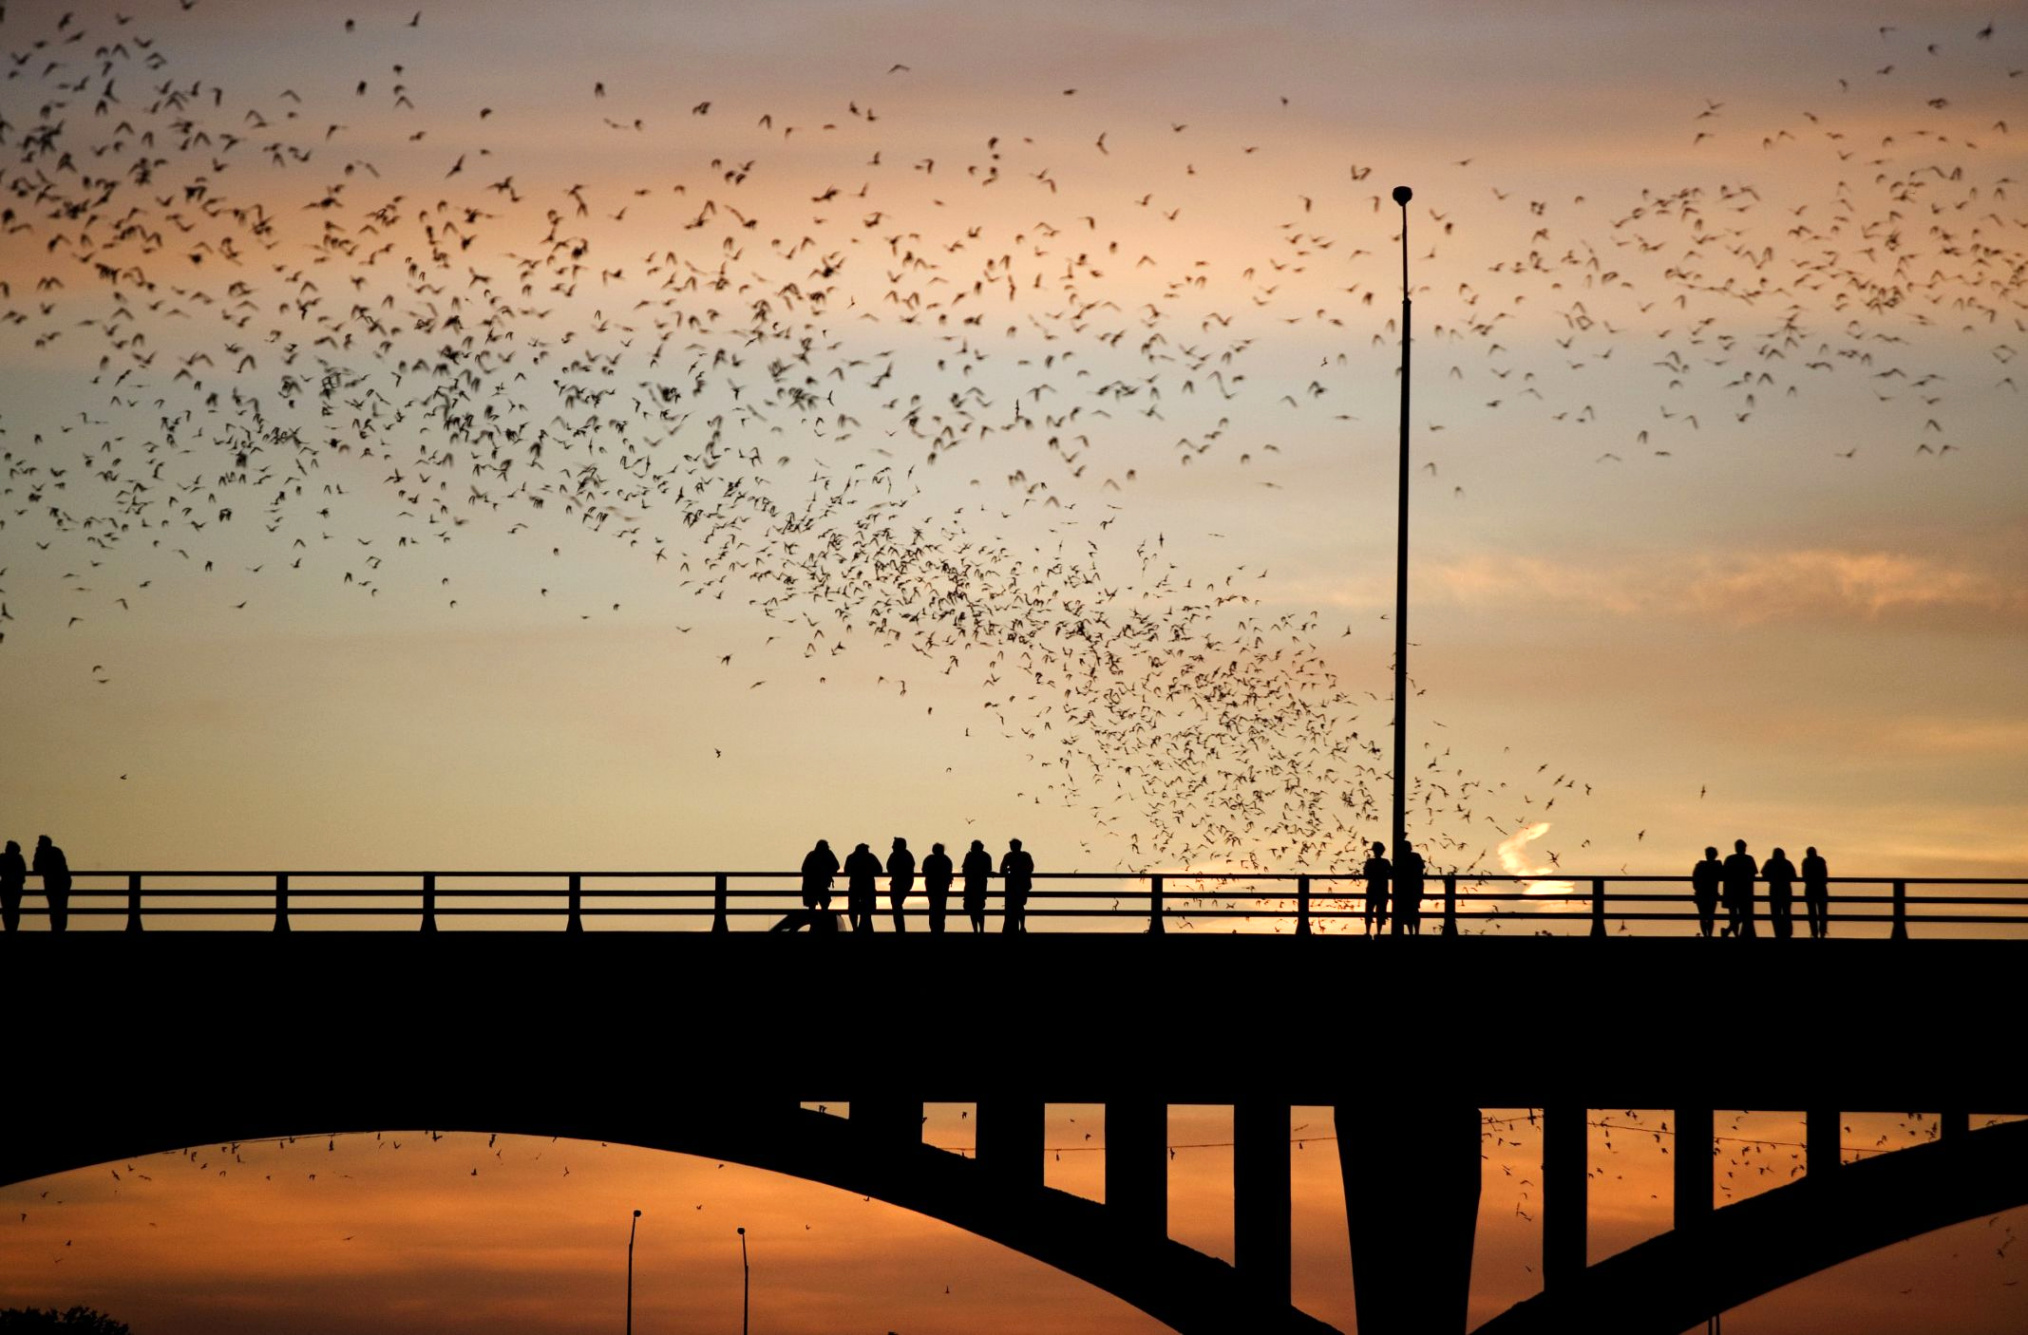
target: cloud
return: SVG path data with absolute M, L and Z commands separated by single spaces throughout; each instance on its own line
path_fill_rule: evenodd
M 1718 617 L 1743 625 L 1782 622 L 1878 622 L 1911 618 L 1942 619 L 1968 627 L 2028 624 L 2028 583 L 1994 570 L 1898 552 L 1810 548 L 1715 557 L 1675 558 L 1600 566 L 1495 554 L 1438 564 L 1421 577 L 1424 587 L 1441 597 L 1464 604 L 1532 604 L 1592 609 L 1621 614 L 1686 614 L 1701 618 Z
M 1803 618 L 1875 620 L 1912 612 L 1961 610 L 2018 622 L 2028 610 L 2028 594 L 2019 583 L 1985 571 L 1953 566 L 1942 561 L 1894 553 L 1807 549 L 1754 555 L 1742 560 L 1713 563 L 1689 581 L 1682 593 L 1690 606 L 1747 623 Z
M 1496 854 L 1504 873 L 1517 876 L 1532 876 L 1550 872 L 1552 867 L 1544 865 L 1531 865 L 1532 860 L 1527 856 L 1528 845 L 1543 837 L 1551 828 L 1551 822 L 1541 821 L 1524 827 L 1496 846 Z M 1575 883 L 1560 880 L 1522 881 L 1520 887 L 1523 894 L 1533 896 L 1561 896 L 1575 893 Z

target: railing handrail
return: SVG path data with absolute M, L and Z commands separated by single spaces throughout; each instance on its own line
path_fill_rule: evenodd
M 745 871 L 731 870 L 460 870 L 439 868 L 408 870 L 200 869 L 72 869 L 72 878 L 155 877 L 188 878 L 196 877 L 271 878 L 281 875 L 309 878 L 419 879 L 428 876 L 469 879 L 482 877 L 620 879 L 699 879 L 723 876 L 742 879 L 801 878 L 800 870 Z M 1301 880 L 1364 881 L 1362 872 L 1299 872 L 1205 871 L 1153 869 L 1137 871 L 1034 871 L 1034 880 L 1145 880 L 1156 875 L 1172 881 Z M 1619 882 L 1690 883 L 1690 873 L 1639 874 L 1629 873 L 1597 874 L 1577 872 L 1498 873 L 1431 869 L 1425 871 L 1425 882 L 1440 882 L 1445 875 L 1455 875 L 1461 885 L 1471 882 L 1560 883 Z M 1947 877 L 1894 874 L 1878 876 L 1830 876 L 1826 883 L 1933 885 L 2028 885 L 2028 872 L 2012 877 Z M 990 874 L 992 879 L 1002 879 L 997 870 Z M 31 882 L 41 874 L 29 872 Z M 916 880 L 923 879 L 918 865 Z M 1803 884 L 1800 874 L 1793 884 Z
M 563 918 L 567 932 L 582 932 L 586 918 L 680 919 L 709 917 L 711 933 L 729 932 L 732 919 L 777 918 L 777 926 L 816 925 L 804 912 L 801 871 L 320 871 L 87 869 L 70 873 L 69 888 L 50 892 L 41 873 L 6 899 L 9 932 L 24 918 L 43 918 L 60 931 L 72 915 L 91 919 L 125 914 L 128 932 L 142 931 L 145 917 L 221 919 L 233 926 L 271 914 L 274 931 L 290 931 L 293 917 L 403 919 L 419 912 L 422 931 L 435 932 L 439 918 Z M 1143 921 L 1149 934 L 1237 920 L 1290 925 L 1294 936 L 1375 917 L 1361 873 L 1228 871 L 1037 871 L 1018 906 L 997 870 L 988 876 L 1004 927 L 1019 928 L 1014 918 Z M 1609 936 L 1607 924 L 1696 923 L 1706 935 L 1713 931 L 1714 905 L 1694 895 L 1689 874 L 1504 873 L 1426 870 L 1407 918 L 1411 933 L 1426 919 L 1441 923 L 1435 934 L 1457 936 L 1459 922 L 1588 924 L 1592 938 Z M 1823 897 L 1799 880 L 1778 896 L 1758 877 L 1746 897 L 1746 921 L 1768 923 L 1774 936 L 1791 936 L 1799 900 L 1804 923 L 1886 924 L 1892 939 L 1907 939 L 1909 926 L 2028 928 L 2028 877 L 1847 877 L 1825 878 Z M 896 905 L 888 872 L 874 874 L 874 912 L 917 919 L 974 916 L 962 874 L 955 870 L 942 902 L 932 899 L 918 865 L 909 894 L 921 906 Z M 848 876 L 833 874 L 830 895 L 858 913 Z M 1400 921 L 1405 896 L 1391 886 L 1382 911 Z M 1963 893 L 2008 886 L 2013 893 Z M 696 885 L 639 885 L 648 880 Z

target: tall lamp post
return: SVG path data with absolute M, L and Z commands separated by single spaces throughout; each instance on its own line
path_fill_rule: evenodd
M 627 1261 L 626 1324 L 627 1335 L 631 1335 L 632 1293 L 633 1285 L 633 1260 L 636 1231 L 642 1212 L 639 1208 L 632 1211 L 632 1219 L 630 1226 Z
M 1408 218 L 1406 207 L 1413 195 L 1408 186 L 1396 186 L 1391 196 L 1401 209 L 1402 288 L 1397 551 L 1394 676 L 1392 837 L 1394 858 L 1398 861 L 1407 850 L 1405 811 L 1407 783 L 1406 755 L 1407 629 L 1410 459 L 1409 455 L 1410 343 L 1411 302 L 1408 275 Z
M 747 1335 L 750 1312 L 750 1268 L 748 1262 L 746 1231 L 743 1225 L 737 1229 L 741 1242 L 743 1280 L 742 1289 L 742 1335 Z

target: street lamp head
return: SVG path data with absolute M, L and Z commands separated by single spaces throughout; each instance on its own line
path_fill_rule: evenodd
M 1404 186 L 1397 186 L 1392 189 L 1392 198 L 1397 204 L 1405 207 L 1412 197 L 1412 191 L 1410 187 Z
M 739 1235 L 744 1236 L 746 1232 L 745 1228 L 742 1226 L 736 1230 Z
M 643 1213 L 639 1208 L 632 1211 L 633 1217 L 637 1219 L 641 1217 Z

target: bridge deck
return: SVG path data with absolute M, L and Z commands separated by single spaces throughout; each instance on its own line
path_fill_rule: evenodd
M 508 1094 L 558 1074 L 604 1081 L 677 1066 L 701 1093 L 733 1082 L 745 1097 L 848 1102 L 856 1090 L 913 1091 L 929 1101 L 968 1101 L 1008 1088 L 1062 1103 L 1134 1098 L 1227 1104 L 1244 1095 L 1317 1105 L 1370 1096 L 1503 1106 L 1807 1108 L 1834 1094 L 1843 1109 L 2028 1111 L 2028 1075 L 2010 1052 L 2026 948 L 2012 941 L 1396 938 L 1177 935 L 886 936 L 300 932 L 17 934 L 0 938 L 0 968 L 19 1004 L 7 1044 L 48 1078 L 99 1071 L 111 1051 L 139 1089 L 186 1084 L 194 1040 L 221 1092 L 244 1080 L 307 1079 L 310 1067 L 338 1080 L 354 1064 L 410 1070 L 419 1086 L 478 1082 Z

